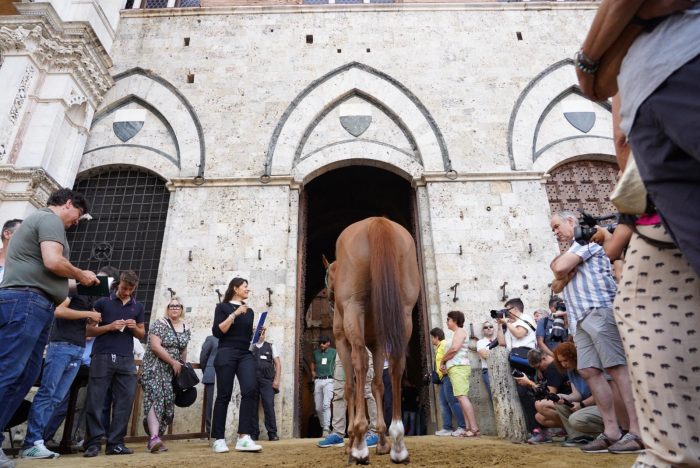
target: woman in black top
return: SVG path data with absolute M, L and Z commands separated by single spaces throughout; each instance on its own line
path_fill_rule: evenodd
M 225 441 L 225 425 L 228 405 L 231 400 L 234 378 L 238 378 L 242 398 L 239 411 L 238 439 L 235 447 L 237 451 L 259 451 L 263 448 L 254 442 L 249 435 L 253 432 L 253 418 L 257 417 L 256 366 L 250 348 L 253 333 L 254 311 L 243 302 L 248 298 L 249 292 L 247 280 L 237 277 L 230 282 L 222 303 L 216 306 L 212 334 L 219 339 L 219 347 L 214 363 L 217 385 L 217 395 L 214 407 L 211 436 L 215 441 L 213 447 L 214 453 L 224 453 L 229 451 Z

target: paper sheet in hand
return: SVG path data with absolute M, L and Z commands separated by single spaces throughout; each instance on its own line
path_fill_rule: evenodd
M 250 350 L 252 351 L 254 346 L 259 340 L 268 312 L 266 311 L 265 311 L 261 313 L 259 320 L 254 333 L 253 339 L 250 346 Z
M 79 283 L 78 282 L 76 291 L 78 295 L 101 297 L 109 296 L 109 282 L 110 278 L 103 276 L 98 276 L 99 284 L 92 286 L 86 286 Z

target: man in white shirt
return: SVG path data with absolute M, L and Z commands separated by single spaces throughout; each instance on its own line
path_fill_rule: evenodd
M 494 324 L 489 321 L 485 321 L 482 326 L 483 337 L 477 341 L 476 348 L 480 357 L 482 372 L 482 378 L 483 380 L 490 399 L 492 399 L 492 394 L 490 386 L 490 379 L 488 371 L 488 365 L 486 360 L 489 354 L 489 346 L 495 337 L 494 336 Z
M 498 342 L 500 346 L 505 346 L 511 354 L 511 366 L 525 373 L 530 379 L 534 379 L 534 370 L 527 363 L 527 351 L 536 347 L 536 327 L 534 317 L 524 313 L 524 305 L 521 299 L 515 297 L 504 304 L 505 317 L 496 318 L 498 323 L 497 330 Z M 516 386 L 518 394 L 522 407 L 528 431 L 535 437 L 542 429 L 535 418 L 536 412 L 534 397 L 523 386 Z M 514 359 L 524 354 L 524 364 L 514 363 Z

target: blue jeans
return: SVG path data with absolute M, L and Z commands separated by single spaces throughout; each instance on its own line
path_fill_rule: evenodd
M 52 415 L 67 395 L 80 366 L 84 347 L 65 342 L 51 342 L 48 347 L 43 374 L 40 387 L 33 401 L 29 415 L 27 433 L 24 441 L 23 448 L 29 448 L 38 440 L 43 440 L 44 430 Z
M 5 427 L 39 375 L 41 368 L 43 352 L 47 342 L 55 305 L 42 295 L 34 292 L 5 289 L 0 289 L 0 359 L 0 399 L 3 403 L 0 407 L 0 429 Z
M 443 422 L 443 430 L 453 430 L 452 421 L 452 414 L 456 417 L 459 429 L 460 428 L 466 429 L 466 424 L 459 403 L 453 394 L 452 385 L 449 376 L 445 375 L 442 380 L 442 385 L 439 386 L 439 401 Z
M 488 368 L 482 368 L 482 378 L 484 382 L 489 398 L 491 401 L 493 399 L 492 394 L 490 383 L 490 377 L 488 372 Z

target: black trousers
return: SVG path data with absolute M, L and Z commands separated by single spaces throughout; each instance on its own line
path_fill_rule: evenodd
M 107 430 L 107 450 L 117 445 L 123 444 L 136 390 L 136 369 L 133 356 L 121 356 L 109 354 L 97 354 L 92 356 L 87 392 L 86 415 L 87 447 L 94 446 L 100 446 L 101 440 Z M 102 421 L 105 399 L 111 386 L 112 397 L 112 416 L 109 428 L 104 427 Z
M 205 429 L 206 433 L 211 435 L 211 430 L 212 414 L 214 398 L 215 391 L 215 387 L 214 383 L 205 383 L 206 392 L 205 407 L 205 411 L 206 415 L 205 420 Z
M 257 382 L 258 386 L 258 401 L 262 402 L 264 417 L 265 428 L 269 437 L 277 435 L 276 418 L 274 404 L 274 390 L 272 386 L 272 380 L 259 377 Z M 259 430 L 258 409 L 259 405 L 256 402 L 255 409 L 255 415 L 253 419 L 253 430 L 252 434 L 256 440 L 260 434 Z
M 638 109 L 634 123 L 628 136 L 640 174 L 650 196 L 681 251 L 695 271 L 700 276 L 700 205 L 700 105 L 700 54 L 675 72 L 647 98 Z
M 237 376 L 242 397 L 239 414 L 238 434 L 253 434 L 253 420 L 257 415 L 257 390 L 256 367 L 252 353 L 248 350 L 239 350 L 225 347 L 218 349 L 214 364 L 217 380 L 217 395 L 215 401 L 212 422 L 211 437 L 216 440 L 225 438 L 225 427 L 228 405 L 231 400 L 234 381 Z

